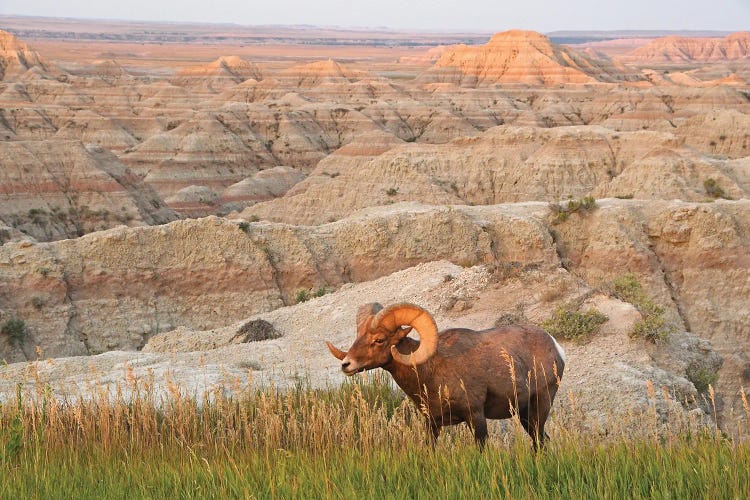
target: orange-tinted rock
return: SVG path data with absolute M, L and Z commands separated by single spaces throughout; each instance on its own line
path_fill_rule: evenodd
M 567 48 L 553 44 L 547 37 L 536 32 L 514 30 L 495 34 L 486 45 L 480 46 L 459 45 L 448 49 L 428 72 L 421 76 L 423 82 L 436 82 L 443 81 L 472 86 L 500 83 L 519 83 L 535 85 L 573 84 L 595 83 L 601 81 L 613 81 L 617 78 L 605 65 L 603 61 L 596 60 Z
M 750 32 L 736 32 L 724 38 L 695 38 L 676 36 L 670 36 L 657 39 L 644 46 L 635 49 L 619 59 L 627 62 L 640 64 L 655 63 L 682 63 L 732 61 L 746 58 L 750 56 Z

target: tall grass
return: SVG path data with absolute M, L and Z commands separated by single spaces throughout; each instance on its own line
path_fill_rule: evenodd
M 309 498 L 332 497 L 488 497 L 688 497 L 713 495 L 740 498 L 750 495 L 750 445 L 729 439 L 715 428 L 675 417 L 664 425 L 653 410 L 637 414 L 626 424 L 622 418 L 599 427 L 588 422 L 573 400 L 561 398 L 549 429 L 551 440 L 546 450 L 536 454 L 516 421 L 494 426 L 486 452 L 478 452 L 468 431 L 461 426 L 447 430 L 434 448 L 426 438 L 421 414 L 392 387 L 387 376 L 373 375 L 327 390 L 315 390 L 304 384 L 285 391 L 239 386 L 194 398 L 172 383 L 167 394 L 159 394 L 149 382 L 133 379 L 114 394 L 92 393 L 83 398 L 60 400 L 45 386 L 19 393 L 0 407 L 0 498 L 35 497 L 252 497 Z

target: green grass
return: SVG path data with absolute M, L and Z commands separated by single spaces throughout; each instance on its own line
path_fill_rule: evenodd
M 403 498 L 485 498 L 489 497 L 540 498 L 702 498 L 712 495 L 722 498 L 746 498 L 750 491 L 750 449 L 706 439 L 697 442 L 662 446 L 649 443 L 621 443 L 598 447 L 561 447 L 535 456 L 529 451 L 488 449 L 484 454 L 468 446 L 429 452 L 407 448 L 399 451 L 339 449 L 327 455 L 282 450 L 254 453 L 228 447 L 218 454 L 185 448 L 138 450 L 110 452 L 99 449 L 80 450 L 77 454 L 45 454 L 41 448 L 28 458 L 29 462 L 11 470 L 0 483 L 0 496 L 7 498 L 31 497 L 122 498 L 176 497 L 183 498 L 324 498 L 328 497 Z
M 603 431 L 585 422 L 571 400 L 559 400 L 549 433 L 552 441 L 537 455 L 516 420 L 504 426 L 493 425 L 487 449 L 480 453 L 465 426 L 448 429 L 433 448 L 426 439 L 420 413 L 395 390 L 386 374 L 357 379 L 328 390 L 313 390 L 303 382 L 286 392 L 236 387 L 230 397 L 221 391 L 198 399 L 185 396 L 179 388 L 170 386 L 168 395 L 158 394 L 144 381 L 128 380 L 137 397 L 126 400 L 116 394 L 93 393 L 85 400 L 59 402 L 44 385 L 0 405 L 0 498 L 338 498 L 351 497 L 362 498 L 693 498 L 697 497 L 746 498 L 750 493 L 750 445 L 744 440 L 731 441 L 713 428 L 678 424 L 656 425 L 656 413 L 635 414 L 627 426 L 618 418 Z

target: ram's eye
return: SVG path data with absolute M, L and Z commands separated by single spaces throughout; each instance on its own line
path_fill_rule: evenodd
M 383 344 L 385 341 L 385 339 L 383 338 L 376 338 L 374 342 L 378 344 Z

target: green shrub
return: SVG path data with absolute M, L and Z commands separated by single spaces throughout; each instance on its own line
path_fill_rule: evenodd
M 609 320 L 607 316 L 593 309 L 585 312 L 573 311 L 560 306 L 550 318 L 541 323 L 541 326 L 554 337 L 568 340 L 585 341 L 604 323 Z
M 239 230 L 240 228 L 243 232 L 247 233 L 250 227 L 249 221 L 248 223 L 247 221 L 243 221 L 238 224 Z
M 690 382 L 694 385 L 696 389 L 699 393 L 704 394 L 708 392 L 710 386 L 715 386 L 718 379 L 718 375 L 716 372 L 709 370 L 704 367 L 691 365 L 686 369 L 686 376 Z
M 25 322 L 21 319 L 17 318 L 11 318 L 6 321 L 0 329 L 1 333 L 7 336 L 17 343 L 23 342 L 28 332 Z
M 666 324 L 666 320 L 663 316 L 664 310 L 661 306 L 655 306 L 654 312 L 643 315 L 643 318 L 635 324 L 630 334 L 631 338 L 643 338 L 653 343 L 659 343 L 667 339 L 672 330 L 672 328 Z
M 398 188 L 394 187 L 387 189 L 386 194 L 389 196 L 395 196 L 398 192 L 399 191 Z
M 613 295 L 620 300 L 631 303 L 642 314 L 642 319 L 635 324 L 629 335 L 633 338 L 642 338 L 654 343 L 658 343 L 664 341 L 672 331 L 673 327 L 667 324 L 664 315 L 665 311 L 664 307 L 654 303 L 644 290 L 637 278 L 631 272 L 616 278 L 612 283 Z
M 623 301 L 636 305 L 646 299 L 642 286 L 634 274 L 630 273 L 617 277 L 612 284 L 615 297 Z
M 315 298 L 324 296 L 328 291 L 325 286 L 320 286 L 311 296 Z
M 577 200 L 569 200 L 566 204 L 550 203 L 549 208 L 555 216 L 553 222 L 555 225 L 561 223 L 567 220 L 572 213 L 586 214 L 597 207 L 595 197 L 590 196 L 586 196 Z
M 310 299 L 310 295 L 308 290 L 304 289 L 298 291 L 296 298 L 296 302 L 299 303 L 305 302 L 309 300 Z
M 727 197 L 723 189 L 718 184 L 716 180 L 712 178 L 707 178 L 703 183 L 704 188 L 707 194 L 711 197 L 715 199 L 720 198 L 727 198 Z

